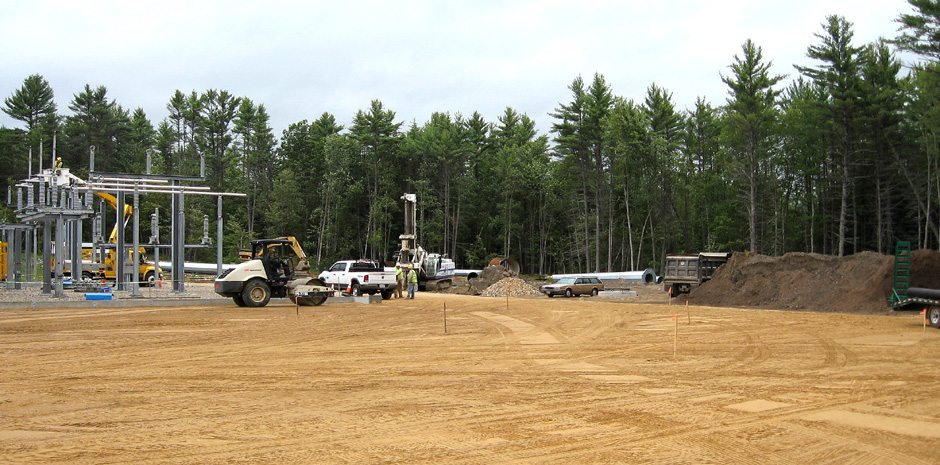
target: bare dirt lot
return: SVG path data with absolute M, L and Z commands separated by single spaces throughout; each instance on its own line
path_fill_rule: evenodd
M 868 315 L 692 307 L 642 304 L 586 298 L 524 299 L 506 299 L 421 293 L 416 300 L 391 300 L 378 305 L 342 304 L 295 308 L 281 301 L 261 310 L 219 306 L 176 308 L 0 310 L 0 463 L 421 463 L 425 464 L 586 463 L 866 463 L 928 464 L 940 462 L 940 331 L 923 327 L 917 314 Z M 673 358 L 676 327 L 679 351 Z M 447 308 L 447 335 L 444 331 L 444 304 Z

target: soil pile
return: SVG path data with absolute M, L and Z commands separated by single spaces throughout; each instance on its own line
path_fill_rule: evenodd
M 501 280 L 510 277 L 514 276 L 511 272 L 500 266 L 487 266 L 482 271 L 478 277 L 469 280 L 469 294 L 479 295 L 484 291 Z
M 486 288 L 480 295 L 487 297 L 504 297 L 508 294 L 511 297 L 521 297 L 540 296 L 541 294 L 537 289 L 520 278 L 512 277 L 506 277 Z
M 850 312 L 881 312 L 887 308 L 887 300 L 892 288 L 894 257 L 869 251 L 845 257 L 803 253 L 790 253 L 780 257 L 770 257 L 762 255 L 734 254 L 728 262 L 718 269 L 711 280 L 693 291 L 689 298 L 691 304 L 717 306 L 739 306 L 784 309 L 803 309 Z M 940 288 L 940 251 L 919 250 L 914 252 L 912 259 L 912 287 Z

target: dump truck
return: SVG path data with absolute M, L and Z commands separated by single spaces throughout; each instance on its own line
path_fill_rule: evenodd
M 731 253 L 725 252 L 702 252 L 696 255 L 671 255 L 666 257 L 663 272 L 663 280 L 664 290 L 674 296 L 685 293 L 690 293 L 694 288 L 711 279 L 716 270 L 730 259 Z

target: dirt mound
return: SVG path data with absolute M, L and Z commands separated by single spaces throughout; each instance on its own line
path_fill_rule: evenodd
M 887 309 L 887 298 L 892 288 L 894 257 L 870 252 L 864 252 L 845 257 L 803 253 L 790 253 L 780 257 L 771 257 L 762 255 L 734 254 L 728 263 L 719 268 L 711 280 L 692 292 L 688 302 L 700 305 L 723 306 L 740 306 L 785 309 L 807 309 L 827 311 L 862 312 L 878 312 Z M 940 251 L 918 250 L 912 255 L 912 287 L 940 288 Z
M 482 270 L 478 277 L 469 280 L 469 294 L 479 295 L 488 288 L 505 278 L 514 276 L 511 272 L 500 266 L 488 266 Z
M 505 297 L 507 294 L 511 297 L 519 297 L 540 296 L 541 294 L 537 289 L 522 279 L 514 277 L 506 277 L 486 288 L 480 295 L 487 297 Z

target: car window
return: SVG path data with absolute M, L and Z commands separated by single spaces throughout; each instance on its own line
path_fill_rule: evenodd
M 379 267 L 377 263 L 373 262 L 361 261 L 363 262 L 356 262 L 351 265 L 350 271 L 362 271 L 369 272 L 382 271 L 382 268 Z
M 344 263 L 335 263 L 330 269 L 330 271 L 344 271 L 345 269 L 346 264 Z
M 575 282 L 575 278 L 561 278 L 557 280 L 556 284 L 572 284 Z

